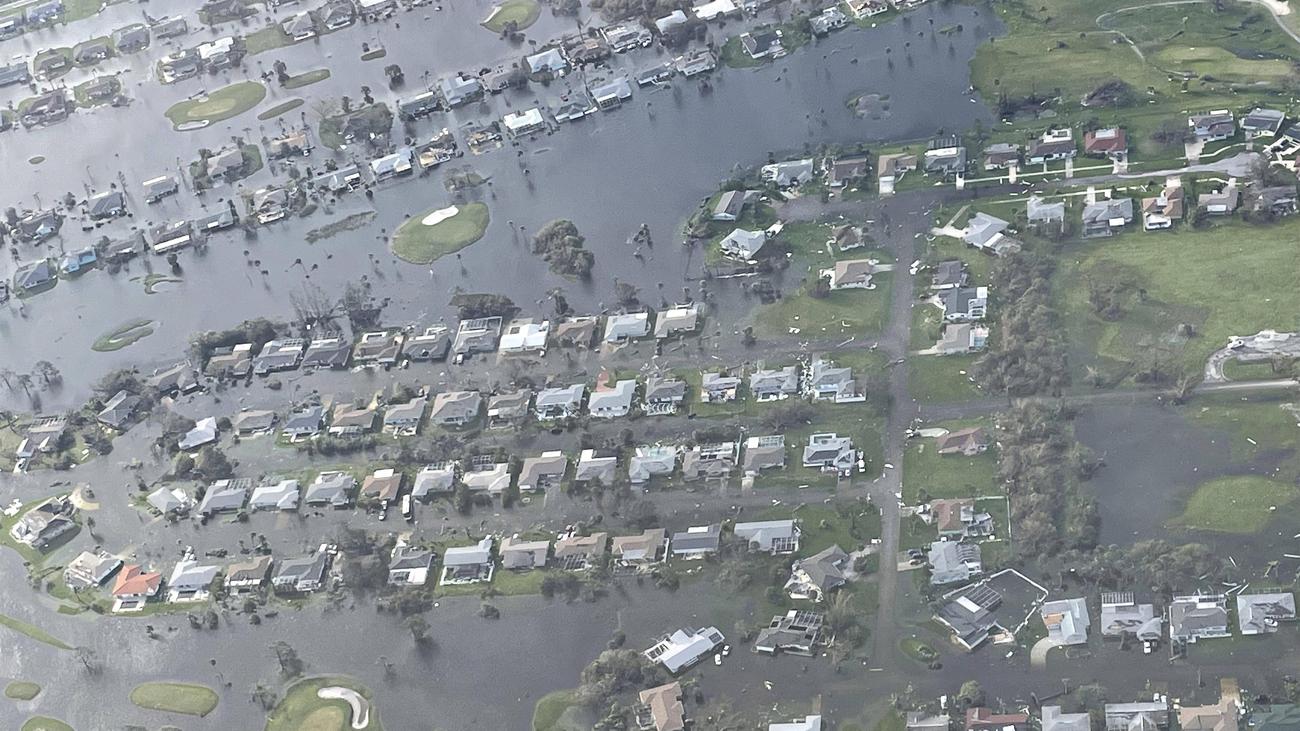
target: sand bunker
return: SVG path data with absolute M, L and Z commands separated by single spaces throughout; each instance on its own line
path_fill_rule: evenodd
M 433 226 L 458 214 L 459 210 L 457 206 L 452 206 L 434 211 L 423 218 L 421 222 L 426 226 Z

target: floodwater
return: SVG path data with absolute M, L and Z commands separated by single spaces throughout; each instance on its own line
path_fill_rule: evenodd
M 918 137 L 990 120 L 988 109 L 968 93 L 968 63 L 977 45 L 998 30 L 996 19 L 980 8 L 935 3 L 876 29 L 845 29 L 758 70 L 720 70 L 710 77 L 711 93 L 679 78 L 672 90 L 640 91 L 621 109 L 564 126 L 554 134 L 449 164 L 471 166 L 491 181 L 470 194 L 487 202 L 493 219 L 482 241 L 427 268 L 399 263 L 386 249 L 386 235 L 406 217 L 453 201 L 441 184 L 444 172 L 379 188 L 372 202 L 355 194 L 330 211 L 260 229 L 255 240 L 236 232 L 213 237 L 205 252 L 181 255 L 184 281 L 150 296 L 131 277 L 168 268 L 159 258 L 138 260 L 116 277 L 98 270 L 26 301 L 22 316 L 12 304 L 0 314 L 0 366 L 26 372 L 41 357 L 61 368 L 67 387 L 44 398 L 47 407 L 71 404 L 85 395 L 92 380 L 118 366 L 166 363 L 179 357 L 193 332 L 227 327 L 251 317 L 291 318 L 290 296 L 308 280 L 332 295 L 364 274 L 374 283 L 376 296 L 391 298 L 384 319 L 393 324 L 446 318 L 452 289 L 505 293 L 526 311 L 550 309 L 535 303 L 560 286 L 574 309 L 591 312 L 612 301 L 614 280 L 637 284 L 646 300 L 677 299 L 684 286 L 698 285 L 700 256 L 680 246 L 680 224 L 735 166 L 761 165 L 771 153 L 839 143 Z M 101 109 L 43 130 L 10 133 L 0 140 L 10 202 L 32 205 L 37 194 L 46 205 L 69 189 L 104 186 L 122 171 L 133 196 L 140 181 L 187 164 L 201 147 L 218 148 L 234 134 L 256 139 L 279 132 L 280 122 L 258 123 L 252 112 L 197 132 L 175 133 L 162 115 L 167 106 L 204 86 L 214 88 L 235 79 L 193 79 L 169 88 L 143 81 L 144 68 L 137 68 L 127 84 L 136 101 L 129 110 Z M 527 249 L 527 237 L 548 220 L 562 217 L 574 219 L 597 258 L 591 281 L 575 282 L 550 273 Z M 360 85 L 370 83 L 379 99 L 387 98 L 380 65 L 353 61 L 367 29 L 360 28 L 321 40 L 321 49 L 348 62 L 327 81 L 299 91 L 316 96 L 359 96 Z M 426 66 L 434 79 L 458 67 L 436 43 L 418 44 L 421 31 L 408 21 L 384 32 L 390 60 L 404 66 L 410 92 Z M 541 101 L 557 101 L 566 81 L 423 121 L 416 136 Z M 93 354 L 88 347 L 100 335 L 137 316 L 159 321 L 154 335 L 118 352 Z M 312 244 L 303 242 L 306 231 L 373 205 L 378 214 L 374 225 Z M 198 201 L 186 193 L 147 209 L 135 196 L 136 226 L 196 213 Z M 715 283 L 718 323 L 731 322 L 750 305 L 737 288 Z M 856 116 L 847 102 L 868 91 L 891 99 L 888 118 L 873 119 Z M 293 54 L 292 72 L 320 66 L 323 60 L 295 60 L 310 49 L 298 47 L 252 58 L 250 68 Z M 92 244 L 103 232 L 81 234 L 71 220 L 51 251 Z M 655 243 L 638 261 L 625 241 L 641 222 L 649 224 Z M 633 70 L 662 61 L 649 49 L 635 58 L 620 58 Z M 243 183 L 250 191 L 271 180 L 266 170 Z M 509 47 L 489 39 L 492 58 L 507 58 Z M 219 207 L 227 189 L 206 194 L 205 207 Z M 959 25 L 963 31 L 937 36 L 933 29 Z M 273 88 L 265 106 L 291 94 Z M 40 167 L 24 162 L 35 153 L 48 157 Z M 328 152 L 320 147 L 309 163 L 319 166 Z M 37 255 L 31 246 L 23 246 L 24 261 Z M 14 265 L 6 260 L 0 270 L 6 277 Z

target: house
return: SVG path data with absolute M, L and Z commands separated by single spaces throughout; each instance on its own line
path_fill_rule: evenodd
M 819 277 L 828 280 L 830 290 L 853 289 L 874 289 L 873 276 L 879 269 L 877 259 L 855 259 L 853 260 L 837 260 L 831 268 L 820 270 Z
M 964 538 L 978 538 L 992 535 L 994 531 L 992 516 L 986 512 L 976 512 L 974 500 L 969 498 L 959 499 L 934 499 L 929 504 L 930 521 L 936 525 L 938 538 L 945 540 L 960 540 Z
M 268 158 L 277 160 L 281 160 L 309 154 L 312 148 L 306 134 L 302 131 L 294 131 L 268 141 L 266 145 Z
M 113 190 L 97 194 L 89 198 L 86 204 L 87 212 L 92 220 L 104 220 L 118 217 L 126 214 L 125 197 L 121 191 Z
M 697 444 L 685 453 L 682 463 L 682 480 L 689 482 L 704 479 L 723 478 L 731 474 L 736 467 L 739 447 L 738 442 L 719 442 L 721 443 Z
M 964 354 L 979 351 L 985 348 L 989 332 L 988 327 L 966 323 L 945 324 L 940 340 L 937 344 L 938 355 Z
M 444 427 L 460 427 L 471 423 L 477 419 L 482 405 L 482 399 L 478 391 L 450 391 L 437 394 L 434 399 L 430 415 L 430 423 Z
M 417 145 L 415 149 L 420 167 L 427 171 L 453 159 L 460 155 L 456 138 L 449 129 L 443 128 L 433 134 L 429 141 Z
M 636 720 L 639 729 L 646 731 L 683 731 L 687 727 L 680 683 L 676 681 L 644 690 L 638 694 L 639 705 L 636 711 Z
M 440 104 L 438 96 L 435 92 L 430 90 L 397 101 L 397 113 L 400 120 L 407 121 L 414 121 L 431 114 L 439 110 Z
M 167 601 L 173 603 L 206 601 L 209 596 L 209 588 L 219 572 L 219 567 L 201 565 L 192 559 L 185 559 L 176 564 L 170 577 L 167 582 Z
M 657 563 L 666 556 L 667 542 L 666 530 L 659 528 L 645 529 L 640 535 L 616 536 L 612 539 L 612 556 L 619 564 L 625 567 L 645 566 Z
M 943 313 L 945 322 L 970 322 L 982 320 L 986 316 L 988 300 L 988 287 L 983 287 L 951 289 L 940 293 L 938 300 Z
M 383 502 L 390 502 L 397 498 L 402 486 L 403 474 L 391 468 L 382 468 L 376 470 L 362 481 L 361 493 L 363 497 Z
M 849 555 L 837 545 L 833 545 L 815 554 L 793 562 L 790 576 L 783 588 L 792 599 L 823 602 L 833 590 L 842 586 L 847 582 L 845 571 L 849 565 Z
M 1292 214 L 1297 211 L 1299 199 L 1294 184 L 1255 189 L 1252 193 L 1251 211 L 1265 213 L 1274 216 L 1283 216 Z
M 327 31 L 335 31 L 350 26 L 355 22 L 356 12 L 351 2 L 347 0 L 336 0 L 327 3 L 318 11 L 321 23 Z
M 60 415 L 37 416 L 32 424 L 28 426 L 26 433 L 27 446 L 35 453 L 54 453 L 63 449 L 61 444 L 68 429 L 68 417 Z M 29 454 L 21 456 L 32 456 Z
M 1295 600 L 1292 592 L 1262 594 L 1237 594 L 1236 602 L 1238 625 L 1242 635 L 1268 634 L 1277 632 L 1281 622 L 1293 622 L 1296 618 Z
M 715 627 L 707 627 L 697 630 L 689 629 L 677 630 L 663 637 L 643 653 L 650 662 L 662 664 L 670 673 L 675 675 L 693 666 L 708 654 L 722 645 L 725 636 Z
M 362 176 L 359 168 L 354 164 L 349 164 L 330 171 L 324 171 L 314 179 L 316 185 L 334 194 L 340 194 L 353 190 L 362 183 Z
M 649 332 L 649 317 L 647 312 L 636 312 L 609 316 L 606 321 L 606 325 L 604 333 L 604 341 L 611 344 L 628 341 L 646 336 Z
M 278 418 L 275 412 L 267 410 L 245 410 L 235 415 L 231 418 L 233 430 L 241 436 L 247 436 L 268 433 L 272 430 Z
M 577 417 L 581 412 L 583 400 L 586 392 L 586 385 L 578 383 L 569 386 L 549 388 L 539 391 L 534 402 L 534 410 L 539 421 L 547 421 Z
M 966 731 L 1031 731 L 1030 719 L 1027 713 L 1017 713 L 999 714 L 986 707 L 966 708 L 965 725 Z
M 161 573 L 146 571 L 142 566 L 135 564 L 128 564 L 123 566 L 114 579 L 110 593 L 114 598 L 113 612 L 137 611 L 143 608 L 147 601 L 158 593 L 162 583 Z
M 815 167 L 813 159 L 809 158 L 767 164 L 760 168 L 760 176 L 762 181 L 784 189 L 794 187 L 811 181 L 814 175 Z
M 812 361 L 804 382 L 804 389 L 809 398 L 815 401 L 830 401 L 837 404 L 862 402 L 866 400 L 866 396 L 858 390 L 851 368 L 838 366 L 826 358 L 818 357 Z
M 995 143 L 985 148 L 983 154 L 983 168 L 988 171 L 1010 168 L 1019 164 L 1021 151 L 1020 145 L 1012 143 Z
M 427 328 L 420 334 L 410 336 L 404 345 L 404 352 L 410 360 L 420 362 L 445 360 L 450 350 L 451 344 L 451 335 L 447 327 L 442 325 L 436 325 Z
M 1275 703 L 1271 705 L 1256 705 L 1250 714 L 1249 727 L 1255 731 L 1296 731 L 1300 726 L 1300 706 L 1288 703 Z
M 869 238 L 862 227 L 850 225 L 841 225 L 833 227 L 831 237 L 827 240 L 827 244 L 842 252 L 860 248 L 869 243 Z
M 1199 639 L 1217 638 L 1230 636 L 1226 598 L 1220 595 L 1197 595 L 1191 596 L 1175 597 L 1168 607 L 1169 634 L 1172 641 L 1194 643 Z
M 1227 215 L 1233 213 L 1238 208 L 1240 197 L 1239 190 L 1234 179 L 1230 181 L 1218 190 L 1199 194 L 1197 200 L 1197 205 L 1211 215 Z
M 927 149 L 923 156 L 922 167 L 926 174 L 935 174 L 945 179 L 956 177 L 965 173 L 967 165 L 967 152 L 959 137 L 955 135 L 950 135 L 930 140 L 927 144 Z
M 325 507 L 342 508 L 349 507 L 352 503 L 354 493 L 357 487 L 357 480 L 348 473 L 337 471 L 320 472 L 307 488 L 303 498 L 303 504 L 314 507 Z
M 204 169 L 208 177 L 215 181 L 229 181 L 244 173 L 246 164 L 241 147 L 237 145 L 219 150 L 204 160 Z
M 672 376 L 651 376 L 646 381 L 642 407 L 645 414 L 653 416 L 674 414 L 686 396 L 686 382 Z
M 712 210 L 710 219 L 714 221 L 736 221 L 741 217 L 744 207 L 752 197 L 757 195 L 757 191 L 737 190 L 731 190 L 722 192 Z
M 1148 701 L 1144 702 L 1105 704 L 1104 715 L 1106 731 L 1153 731 L 1157 729 L 1169 729 L 1170 715 L 1167 701 Z
M 198 449 L 203 446 L 217 441 L 219 433 L 215 417 L 208 417 L 198 421 L 194 427 L 178 442 L 178 446 L 181 451 L 190 452 Z
M 1090 618 L 1085 598 L 1072 598 L 1045 602 L 1040 609 L 1040 616 L 1047 631 L 1047 638 L 1058 645 L 1078 645 L 1087 643 L 1087 633 L 1090 626 Z
M 593 449 L 585 449 L 580 453 L 573 479 L 575 483 L 583 484 L 591 482 L 597 482 L 602 485 L 612 485 L 615 479 L 618 457 L 614 455 L 607 455 L 599 454 Z
M 656 339 L 664 339 L 676 334 L 694 332 L 699 326 L 699 305 L 694 303 L 679 305 L 660 311 L 655 317 L 654 335 Z
M 847 474 L 852 471 L 853 466 L 857 459 L 857 455 L 849 437 L 842 437 L 832 433 L 811 434 L 802 454 L 802 463 L 804 467 L 819 469 L 825 471 L 835 471 L 842 474 Z
M 733 0 L 709 0 L 711 1 L 695 6 L 692 10 L 696 18 L 707 23 L 718 18 L 739 13 L 739 9 Z
M 495 496 L 501 494 L 510 486 L 512 478 L 508 462 L 499 462 L 487 455 L 481 455 L 473 458 L 471 466 L 462 476 L 462 482 L 470 492 L 480 492 Z
M 892 195 L 896 184 L 903 178 L 906 173 L 917 168 L 917 158 L 915 154 L 905 153 L 882 154 L 878 159 L 877 166 L 877 180 L 879 189 L 882 195 Z M 854 2 L 882 2 L 882 0 L 849 0 L 851 7 Z
M 488 317 L 462 320 L 458 325 L 456 334 L 452 344 L 452 350 L 456 357 L 456 362 L 461 362 L 467 357 L 475 353 L 489 353 L 497 350 L 502 327 L 502 317 Z
M 64 570 L 64 585 L 75 591 L 99 587 L 115 572 L 124 564 L 122 560 L 101 550 L 95 552 L 83 551 L 71 561 L 67 565 Z
M 985 452 L 991 443 L 991 439 L 984 427 L 969 427 L 950 431 L 936 438 L 936 450 L 940 455 L 959 454 L 971 456 Z
M 596 316 L 568 317 L 559 323 L 555 332 L 555 339 L 558 344 L 564 347 L 573 347 L 586 348 L 590 346 L 598 329 L 599 320 Z
M 419 396 L 403 404 L 396 404 L 388 407 L 383 418 L 383 432 L 398 436 L 413 436 L 418 433 L 428 401 L 427 397 Z
M 716 553 L 720 545 L 721 533 L 721 526 L 717 524 L 690 527 L 685 531 L 674 533 L 669 543 L 671 554 L 675 557 L 688 560 L 699 559 L 709 554 Z
M 203 61 L 196 49 L 183 49 L 167 55 L 159 61 L 158 68 L 161 82 L 165 84 L 174 83 L 181 80 L 197 76 L 203 68 Z
M 613 52 L 620 53 L 637 48 L 648 48 L 653 42 L 653 35 L 649 30 L 638 23 L 630 21 L 606 26 L 599 31 Z
M 452 109 L 481 99 L 484 94 L 484 87 L 478 78 L 459 72 L 440 80 L 439 89 L 447 108 Z
M 296 511 L 299 503 L 299 482 L 294 479 L 284 479 L 274 483 L 265 483 L 254 488 L 249 501 L 249 510 L 281 510 Z
M 294 42 L 299 42 L 313 38 L 317 35 L 315 21 L 311 13 L 306 11 L 302 11 L 281 22 L 281 30 Z
M 502 354 L 516 354 L 534 352 L 544 356 L 550 332 L 550 322 L 545 320 L 537 322 L 531 319 L 521 319 L 512 321 L 501 335 L 499 349 Z
M 488 398 L 487 407 L 488 427 L 493 429 L 506 427 L 520 423 L 528 416 L 532 404 L 533 392 L 528 389 L 521 389 L 516 391 L 492 395 Z
M 926 557 L 930 567 L 930 585 L 935 586 L 959 582 L 966 582 L 983 572 L 981 548 L 978 544 L 942 540 L 931 543 Z
M 1179 731 L 1238 731 L 1239 721 L 1244 718 L 1244 710 L 1241 706 L 1236 680 L 1225 678 L 1220 680 L 1220 699 L 1218 703 L 1211 705 L 1176 707 Z
M 600 110 L 607 111 L 615 108 L 632 98 L 632 90 L 631 86 L 626 78 L 620 77 L 608 82 L 591 86 L 589 90 L 592 99 Z
M 146 384 L 164 394 L 189 393 L 198 390 L 202 387 L 197 373 L 189 361 L 185 360 L 171 366 L 157 369 L 145 380 Z
M 740 37 L 740 42 L 743 49 L 750 58 L 757 60 L 782 57 L 786 54 L 786 50 L 782 44 L 782 31 L 775 28 L 742 33 Z
M 15 288 L 18 292 L 32 291 L 49 284 L 55 281 L 56 277 L 54 270 L 49 261 L 44 258 L 35 262 L 20 265 L 14 275 L 13 280 Z
M 425 586 L 434 561 L 434 555 L 432 551 L 404 544 L 399 542 L 394 548 L 390 557 L 387 583 L 392 586 Z
M 351 437 L 373 432 L 378 417 L 378 413 L 373 403 L 360 407 L 356 407 L 351 404 L 344 403 L 334 407 L 328 432 L 332 436 Z
M 407 146 L 400 147 L 394 152 L 374 159 L 369 162 L 371 173 L 375 183 L 379 183 L 396 178 L 413 174 L 415 167 L 415 154 L 413 148 Z
M 547 127 L 545 120 L 540 109 L 534 107 L 526 110 L 508 113 L 502 117 L 502 123 L 510 135 L 517 138 L 538 132 L 545 131 Z
M 785 445 L 784 436 L 780 434 L 750 437 L 745 441 L 741 467 L 746 475 L 755 475 L 764 470 L 773 469 L 783 469 L 785 465 Z
M 414 499 L 426 499 L 433 494 L 442 494 L 452 492 L 456 478 L 456 466 L 454 462 L 443 462 L 423 466 L 416 476 L 411 494 Z
M 1091 725 L 1090 714 L 1086 712 L 1078 713 L 1062 713 L 1061 706 L 1042 706 L 1041 711 L 1041 731 L 1091 731 Z
M 751 396 L 758 402 L 765 402 L 777 400 L 782 400 L 798 393 L 799 389 L 799 369 L 795 366 L 788 366 L 778 369 L 765 369 L 760 362 L 757 369 L 749 375 L 749 388 Z
M 821 613 L 792 609 L 784 615 L 774 616 L 768 626 L 760 630 L 756 636 L 753 648 L 755 652 L 773 655 L 780 653 L 811 657 L 815 655 L 817 647 L 825 642 L 822 636 L 824 617 Z M 768 729 L 778 727 L 774 725 Z
M 54 210 L 38 210 L 26 212 L 19 218 L 12 232 L 17 239 L 30 243 L 38 243 L 58 235 L 64 218 Z
M 702 372 L 699 399 L 705 403 L 716 403 L 732 401 L 736 399 L 742 380 L 738 377 L 726 373 L 712 372 Z
M 643 485 L 656 476 L 671 475 L 676 468 L 681 449 L 670 445 L 655 445 L 653 446 L 638 446 L 629 460 L 628 474 L 630 482 L 635 485 Z
M 528 570 L 536 568 L 545 568 L 550 550 L 550 540 L 525 541 L 514 535 L 504 539 L 501 544 L 500 553 L 502 568 L 512 570 Z
M 655 26 L 661 36 L 665 35 L 672 29 L 686 24 L 689 20 L 685 14 L 679 8 L 672 12 L 655 20 Z
M 316 435 L 324 425 L 324 408 L 317 404 L 304 406 L 292 412 L 286 419 L 280 432 L 292 440 Z
M 273 559 L 268 555 L 259 555 L 244 561 L 233 563 L 227 567 L 223 584 L 224 588 L 235 594 L 252 593 L 260 591 L 269 581 Z
M 739 539 L 747 540 L 750 551 L 764 552 L 774 555 L 792 554 L 798 551 L 801 532 L 796 522 L 790 519 L 736 523 L 733 528 L 733 534 Z
M 767 242 L 767 234 L 763 231 L 754 231 L 736 228 L 719 242 L 720 251 L 724 256 L 741 261 L 749 261 L 754 259 Z
M 525 63 L 530 74 L 535 76 L 548 75 L 555 77 L 561 77 L 569 71 L 569 63 L 559 48 L 549 48 L 525 57 Z
M 1199 142 L 1205 143 L 1229 139 L 1235 134 L 1236 128 L 1234 115 L 1229 110 L 1217 110 L 1209 112 L 1195 114 L 1188 117 L 1187 123 L 1190 134 Z
M 905 717 L 905 725 L 906 731 L 949 731 L 951 724 L 949 714 L 928 715 L 924 712 L 908 711 Z
M 1134 220 L 1133 202 L 1131 198 L 1102 200 L 1087 204 L 1082 213 L 1082 233 L 1085 238 L 1106 237 L 1112 236 Z
M 306 340 L 296 339 L 274 339 L 266 343 L 253 361 L 253 371 L 258 375 L 267 375 L 274 372 L 296 369 L 304 356 L 308 345 Z
M 446 549 L 443 558 L 443 566 L 439 581 L 440 585 L 457 585 L 490 582 L 494 571 L 492 556 L 494 540 L 491 536 L 486 536 L 473 546 L 455 547 Z
M 552 560 L 560 569 L 573 571 L 584 570 L 595 565 L 604 557 L 609 541 L 608 533 L 600 532 L 585 536 L 571 534 L 562 536 L 555 542 Z
M 207 517 L 223 512 L 236 512 L 242 510 L 253 481 L 249 478 L 237 478 L 217 480 L 208 487 L 199 505 L 198 512 Z
M 1128 149 L 1125 129 L 1118 127 L 1108 127 L 1085 132 L 1083 144 L 1084 154 L 1091 157 L 1106 157 L 1116 161 L 1126 158 Z
M 120 390 L 104 404 L 103 408 L 97 415 L 97 421 L 103 425 L 118 431 L 124 431 L 143 402 L 141 398 L 124 390 Z
M 977 212 L 970 218 L 962 235 L 964 242 L 968 245 L 977 249 L 984 250 L 991 249 L 997 240 L 1009 226 L 1009 222 L 982 212 Z
M 1051 224 L 1060 229 L 1064 227 L 1066 206 L 1064 201 L 1048 202 L 1038 196 L 1030 196 L 1026 204 L 1026 214 L 1028 223 L 1040 226 Z
M 179 186 L 174 176 L 164 175 L 144 181 L 142 185 L 146 203 L 151 204 L 156 203 L 166 197 L 174 194 L 178 192 Z
M 144 232 L 137 231 L 123 237 L 111 240 L 104 247 L 103 255 L 109 261 L 115 263 L 121 263 L 133 258 L 142 252 L 144 247 Z
M 49 0 L 31 5 L 27 7 L 23 16 L 26 25 L 33 28 L 48 25 L 52 25 L 62 19 L 65 11 L 62 0 Z
M 834 188 L 844 187 L 851 182 L 857 181 L 866 177 L 869 171 L 869 159 L 864 155 L 859 155 L 835 159 L 826 163 L 826 181 L 828 186 Z
M 887 12 L 892 8 L 886 0 L 847 0 L 846 5 L 855 18 L 863 19 Z
M 30 548 L 44 552 L 62 537 L 78 529 L 77 523 L 72 519 L 76 509 L 67 498 L 52 498 L 42 502 L 22 515 L 9 530 L 9 534 L 12 539 Z
M 809 19 L 810 30 L 814 35 L 824 36 L 835 30 L 845 27 L 849 21 L 848 17 L 836 6 L 831 6 Z
M 1163 619 L 1156 616 L 1153 604 L 1135 602 L 1132 592 L 1103 592 L 1101 596 L 1101 610 L 1100 623 L 1103 637 L 1119 637 L 1125 634 L 1131 634 L 1144 641 L 1158 641 L 1163 633 Z
M 311 556 L 281 560 L 271 579 L 274 590 L 279 593 L 310 593 L 323 588 L 331 560 L 331 554 L 323 549 Z
M 189 31 L 187 20 L 182 17 L 167 16 L 151 23 L 150 27 L 154 36 L 159 39 L 164 39 L 186 35 Z
M 1251 140 L 1263 137 L 1273 137 L 1277 135 L 1285 118 L 1285 114 L 1281 111 L 1257 107 L 1241 118 L 1239 125 L 1245 138 Z
M 932 281 L 932 288 L 941 291 L 965 286 L 967 279 L 965 264 L 959 260 L 948 260 L 939 263 L 935 268 L 935 272 Z
M 228 378 L 235 379 L 247 377 L 252 372 L 253 348 L 253 343 L 241 343 L 231 346 L 218 347 L 213 349 L 204 370 L 205 375 L 214 378 Z
M 1026 161 L 1031 164 L 1039 164 L 1076 157 L 1076 148 L 1072 129 L 1068 128 L 1048 130 L 1039 137 L 1030 141 L 1026 153 Z
M 560 450 L 546 451 L 539 456 L 524 458 L 517 480 L 517 486 L 521 492 L 543 491 L 560 485 L 568 469 L 568 459 Z
M 161 515 L 166 516 L 173 514 L 180 515 L 188 512 L 193 506 L 193 500 L 183 491 L 179 488 L 173 488 L 169 490 L 165 487 L 160 487 L 146 496 L 146 502 Z
M 28 104 L 20 117 L 20 122 L 25 128 L 29 128 L 40 125 L 52 124 L 66 119 L 74 108 L 68 97 L 67 90 L 61 87 L 47 92 L 39 94 Z M 58 60 L 64 60 L 63 56 L 55 56 Z
M 1184 191 L 1180 182 L 1175 179 L 1169 182 L 1157 196 L 1142 199 L 1143 228 L 1148 231 L 1169 229 L 1176 222 L 1182 219 L 1184 214 Z

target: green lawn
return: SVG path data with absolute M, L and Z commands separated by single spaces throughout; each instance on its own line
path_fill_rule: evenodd
M 316 693 L 323 687 L 346 687 L 358 692 L 369 701 L 373 700 L 372 692 L 351 678 L 340 676 L 319 676 L 300 680 L 289 687 L 281 700 L 269 715 L 264 731 L 350 731 L 351 712 L 347 703 L 338 699 L 321 699 Z M 377 709 L 372 702 L 369 720 L 363 731 L 380 731 L 382 727 Z
M 171 682 L 152 682 L 139 685 L 131 691 L 130 698 L 131 702 L 141 708 L 202 717 L 214 710 L 219 700 L 218 694 L 210 688 L 201 685 Z
M 402 224 L 393 235 L 391 246 L 393 253 L 405 261 L 416 264 L 429 264 L 446 255 L 451 254 L 479 240 L 487 228 L 490 218 L 487 206 L 479 201 L 460 206 L 454 215 L 431 226 L 423 224 L 423 219 L 435 210 L 431 209 L 412 217 Z
M 290 76 L 282 86 L 286 89 L 295 89 L 303 87 L 328 79 L 331 75 L 331 71 L 326 68 L 313 70 Z
M 62 721 L 54 718 L 43 716 L 35 716 L 28 719 L 21 727 L 20 731 L 74 731 L 73 727 Z
M 11 699 L 25 701 L 33 699 L 40 693 L 41 687 L 36 683 L 20 681 L 13 681 L 6 686 L 4 692 L 5 697 Z
M 300 98 L 296 98 L 287 100 L 258 113 L 257 117 L 259 121 L 263 121 L 273 119 L 300 107 L 304 104 L 304 100 Z
M 938 455 L 935 439 L 916 437 L 906 443 L 903 467 L 903 499 L 909 504 L 920 502 L 919 493 L 923 491 L 929 499 L 994 495 L 1002 492 L 996 480 L 997 460 L 996 449 L 992 448 L 984 453 L 970 457 L 958 454 Z M 938 425 L 952 430 L 981 424 L 979 422 L 957 422 Z
M 501 33 L 509 23 L 515 23 L 515 30 L 523 30 L 534 24 L 540 15 L 540 4 L 534 0 L 506 0 L 494 7 L 490 15 L 481 25 L 494 33 Z
M 1201 484 L 1191 498 L 1181 516 L 1170 522 L 1175 525 L 1192 529 L 1226 533 L 1248 534 L 1260 532 L 1271 519 L 1275 510 L 1282 510 L 1295 500 L 1300 491 L 1295 485 L 1257 476 L 1235 476 L 1215 479 Z
M 1297 424 L 1297 418 L 1289 409 L 1292 398 L 1282 393 L 1272 397 L 1253 397 L 1248 402 L 1229 394 L 1199 397 L 1182 409 L 1183 417 L 1196 426 L 1223 431 L 1230 449 L 1232 464 L 1245 467 L 1266 457 L 1276 468 L 1274 479 L 1293 481 L 1300 477 L 1300 428 Z
M 152 334 L 154 321 L 146 319 L 136 319 L 123 324 L 110 332 L 97 338 L 90 348 L 97 352 L 110 352 L 122 349 Z
M 1259 380 L 1270 380 L 1279 378 L 1292 377 L 1296 361 L 1288 361 L 1288 367 L 1282 371 L 1277 371 L 1269 361 L 1257 361 L 1245 362 L 1233 359 L 1226 362 L 1223 369 L 1224 375 L 1230 380 L 1238 381 Z
M 247 54 L 251 56 L 291 45 L 295 42 L 283 29 L 277 22 L 245 36 Z
M 1061 298 L 1072 346 L 1072 362 L 1076 368 L 1096 367 L 1111 375 L 1126 375 L 1155 361 L 1168 371 L 1200 374 L 1210 353 L 1224 346 L 1231 335 L 1246 335 L 1270 328 L 1282 331 L 1295 330 L 1300 322 L 1300 274 L 1295 265 L 1295 242 L 1300 236 L 1300 218 L 1292 218 L 1265 227 L 1233 222 L 1198 231 L 1187 226 L 1171 234 L 1149 235 L 1133 232 L 1102 242 L 1092 242 L 1073 247 L 1070 261 L 1058 269 L 1055 286 Z M 1089 280 L 1121 284 L 1120 316 L 1114 321 L 1098 318 L 1089 302 Z M 1194 337 L 1182 337 L 1177 333 L 1180 324 L 1192 325 Z M 1227 294 L 1248 292 L 1261 296 L 1238 296 Z
M 34 625 L 0 613 L 0 625 L 20 633 L 32 639 L 62 650 L 73 650 L 72 646 Z
M 915 355 L 909 356 L 907 366 L 909 370 L 908 383 L 911 396 L 919 402 L 927 404 L 968 401 L 983 398 L 987 396 L 970 381 L 969 373 L 980 354 L 942 356 L 930 355 L 919 356 Z
M 168 109 L 164 115 L 177 127 L 189 123 L 203 122 L 210 124 L 222 121 L 236 116 L 251 109 L 263 101 L 267 92 L 265 86 L 259 82 L 251 81 L 245 81 L 232 84 L 217 90 L 200 99 L 179 102 Z
M 832 291 L 822 298 L 812 297 L 803 286 L 796 292 L 773 304 L 761 306 L 756 316 L 759 332 L 770 337 L 787 335 L 790 328 L 798 328 L 800 338 L 828 338 L 869 337 L 882 332 L 888 317 L 892 274 L 884 273 L 875 276 L 876 288 L 871 290 L 851 289 Z
M 535 705 L 532 723 L 532 731 L 581 731 L 569 722 L 570 709 L 579 709 L 576 692 L 572 690 L 560 690 L 544 695 Z

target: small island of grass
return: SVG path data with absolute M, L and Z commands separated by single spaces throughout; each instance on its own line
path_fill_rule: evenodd
M 194 684 L 170 682 L 151 682 L 138 685 L 130 694 L 131 703 L 141 708 L 202 717 L 214 710 L 219 700 L 217 693 L 208 687 Z
M 444 256 L 455 252 L 479 240 L 483 235 L 490 221 L 488 207 L 480 201 L 464 205 L 431 210 L 410 218 L 399 227 L 392 238 L 391 247 L 394 254 L 405 261 L 415 264 L 429 264 Z
M 267 93 L 264 85 L 254 81 L 243 81 L 224 87 L 204 96 L 179 102 L 168 109 L 165 115 L 177 129 L 188 128 L 198 128 L 234 117 L 251 109 L 263 101 Z
M 331 71 L 325 68 L 313 70 L 290 76 L 284 80 L 282 86 L 287 89 L 297 89 L 303 87 L 328 79 L 331 75 Z
M 257 117 L 259 121 L 266 121 L 278 117 L 303 105 L 305 100 L 298 98 L 293 98 L 269 108 L 259 113 Z
M 495 6 L 490 14 L 482 23 L 483 27 L 495 33 L 501 33 L 512 23 L 514 30 L 519 31 L 527 28 L 535 23 L 540 15 L 540 4 L 534 0 L 507 0 Z
M 356 728 L 365 731 L 378 731 L 382 728 L 369 690 L 350 678 L 335 676 L 302 679 L 289 687 L 268 718 L 264 731 L 349 731 Z M 341 696 L 352 696 L 355 706 Z M 362 718 L 353 718 L 359 711 Z
M 13 681 L 6 686 L 4 692 L 5 697 L 14 700 L 28 701 L 36 697 L 41 692 L 41 687 L 36 683 L 21 681 Z
M 137 319 L 123 324 L 114 330 L 99 337 L 92 345 L 92 350 L 99 352 L 110 352 L 122 349 L 152 334 L 154 321 L 146 319 Z
M 74 731 L 73 727 L 62 721 L 54 718 L 43 716 L 35 716 L 28 719 L 22 726 L 20 731 Z

